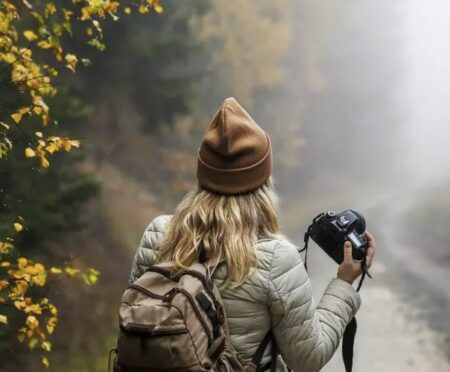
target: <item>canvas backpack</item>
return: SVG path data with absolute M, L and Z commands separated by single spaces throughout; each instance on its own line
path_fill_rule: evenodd
M 245 372 L 262 371 L 268 368 L 275 372 L 276 364 L 276 352 L 274 340 L 272 343 L 272 357 L 269 365 L 259 366 L 264 352 L 271 339 L 270 334 L 265 337 L 250 363 L 241 361 L 230 342 L 229 333 L 222 300 L 218 289 L 205 267 L 199 263 L 195 263 L 186 270 L 175 274 L 166 263 L 152 266 L 138 279 L 126 289 L 123 295 L 119 311 L 119 322 L 120 330 L 117 347 L 112 350 L 116 353 L 114 360 L 114 372 L 205 371 L 228 371 Z

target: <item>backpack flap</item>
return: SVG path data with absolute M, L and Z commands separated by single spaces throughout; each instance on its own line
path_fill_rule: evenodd
M 145 367 L 146 371 L 176 368 L 183 369 L 198 363 L 195 353 L 188 353 L 192 348 L 192 342 L 182 314 L 176 307 L 171 305 L 171 300 L 175 292 L 166 278 L 157 275 L 149 272 L 127 289 L 124 293 L 119 311 L 119 319 L 120 333 L 117 347 L 118 357 L 118 364 L 124 369 L 131 370 Z M 141 286 L 150 283 L 150 287 Z M 182 354 L 180 350 L 186 350 Z

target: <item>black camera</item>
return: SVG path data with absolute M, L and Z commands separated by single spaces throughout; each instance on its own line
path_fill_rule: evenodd
M 339 213 L 332 211 L 320 214 L 314 218 L 313 223 L 309 226 L 308 231 L 305 235 L 305 243 L 308 236 L 312 238 L 331 258 L 339 264 L 343 261 L 343 245 L 346 240 L 350 241 L 352 245 L 352 255 L 355 260 L 364 260 L 367 248 L 367 240 L 364 234 L 366 227 L 366 223 L 364 217 L 358 212 L 349 209 Z

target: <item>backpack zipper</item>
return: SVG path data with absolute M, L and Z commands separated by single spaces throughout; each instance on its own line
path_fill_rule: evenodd
M 149 335 L 150 336 L 155 336 L 174 335 L 187 333 L 189 331 L 185 328 L 186 329 L 164 330 L 155 330 L 154 331 L 153 326 L 146 327 L 139 324 L 135 324 L 131 323 L 131 324 L 124 325 L 120 325 L 120 328 L 127 332 L 144 333 Z

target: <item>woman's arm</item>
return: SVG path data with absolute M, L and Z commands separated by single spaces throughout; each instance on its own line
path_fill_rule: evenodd
M 331 281 L 326 289 L 318 306 L 316 307 L 313 299 L 309 278 L 296 247 L 287 241 L 281 241 L 274 252 L 269 279 L 269 303 L 272 320 L 272 325 L 275 338 L 282 357 L 288 366 L 295 371 L 309 372 L 318 371 L 327 363 L 336 350 L 345 328 L 360 307 L 360 297 L 351 284 L 343 280 L 336 278 Z
M 143 234 L 137 251 L 134 258 L 128 284 L 131 284 L 141 276 L 148 268 L 150 266 L 156 264 L 156 258 L 155 254 L 162 239 L 167 223 L 171 220 L 171 215 L 162 215 L 155 218 L 147 227 Z

